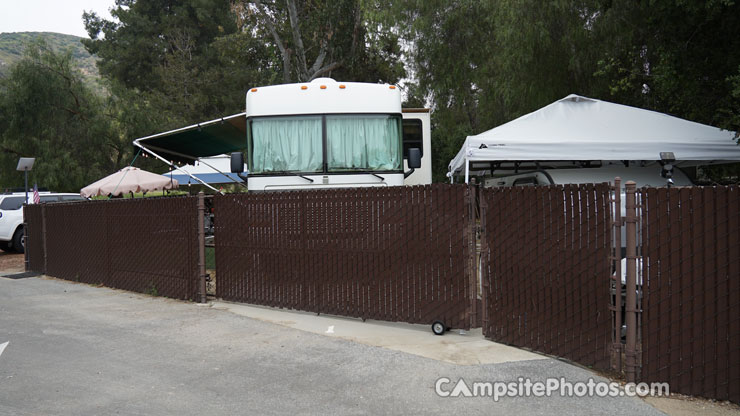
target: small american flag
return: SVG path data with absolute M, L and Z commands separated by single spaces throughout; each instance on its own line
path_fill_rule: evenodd
M 34 184 L 33 193 L 33 203 L 36 204 L 40 203 L 40 196 L 38 190 L 37 184 Z

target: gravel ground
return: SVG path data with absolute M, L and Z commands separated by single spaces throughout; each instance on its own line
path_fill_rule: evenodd
M 503 398 L 496 403 L 490 398 L 439 398 L 434 391 L 435 381 L 441 377 L 479 381 L 512 381 L 520 377 L 542 380 L 546 377 L 565 377 L 572 382 L 598 377 L 586 370 L 552 359 L 490 365 L 461 366 L 296 330 L 193 304 L 46 278 L 0 279 L 0 345 L 9 342 L 0 358 L 0 414 L 54 414 L 85 415 L 108 414 L 149 415 L 188 414 L 210 415 L 251 413 L 262 414 L 541 414 L 662 414 L 638 398 L 611 398 L 531 397 Z

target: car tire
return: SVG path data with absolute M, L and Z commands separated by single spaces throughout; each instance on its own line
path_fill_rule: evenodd
M 17 228 L 13 236 L 12 245 L 14 250 L 19 253 L 24 253 L 24 235 L 23 226 Z

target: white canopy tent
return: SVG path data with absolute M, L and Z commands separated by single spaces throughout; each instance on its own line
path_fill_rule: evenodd
M 656 112 L 575 95 L 570 95 L 545 107 L 475 136 L 468 136 L 459 152 L 449 165 L 449 175 L 464 175 L 467 183 L 470 170 L 490 170 L 490 163 L 479 162 L 511 162 L 534 161 L 548 163 L 566 161 L 659 161 L 661 152 L 673 152 L 678 166 L 736 161 L 740 161 L 740 149 L 735 138 L 735 133 Z

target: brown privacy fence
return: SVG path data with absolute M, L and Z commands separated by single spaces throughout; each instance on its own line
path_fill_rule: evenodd
M 27 226 L 29 265 L 30 270 L 44 273 L 58 278 L 183 299 L 196 299 L 198 288 L 198 215 L 196 197 L 174 197 L 32 205 L 24 207 Z
M 594 185 L 482 189 L 480 196 L 482 206 L 481 219 L 483 232 L 482 267 L 484 307 L 483 332 L 489 339 L 564 357 L 582 364 L 606 369 L 609 365 L 611 318 L 609 310 L 610 236 L 609 185 Z
M 471 200 L 465 196 L 471 189 L 464 185 L 435 184 L 431 186 L 278 192 L 216 196 L 214 201 L 217 280 L 217 296 L 229 300 L 322 313 L 382 320 L 429 324 L 437 319 L 454 328 L 470 328 L 474 314 L 475 286 L 470 268 L 472 248 Z
M 645 279 L 642 324 L 643 360 L 642 381 L 670 382 L 671 392 L 678 392 L 740 403 L 740 190 L 736 187 L 717 187 L 713 188 L 642 189 L 643 278 Z
M 444 185 L 215 195 L 216 294 L 223 299 L 314 312 L 372 319 L 429 324 L 437 319 L 454 328 L 477 327 L 480 298 L 484 334 L 490 339 L 555 355 L 597 368 L 622 370 L 622 353 L 628 381 L 670 382 L 671 391 L 740 402 L 740 189 L 736 187 L 635 189 L 630 183 L 626 195 L 627 245 L 611 241 L 622 235 L 615 207 L 620 194 L 606 185 L 592 185 L 484 189 L 463 185 Z M 196 196 L 74 203 L 30 205 L 26 207 L 28 269 L 61 278 L 184 299 L 205 299 L 203 200 Z M 622 286 L 619 266 L 622 249 L 635 266 Z M 626 322 L 626 348 L 622 348 L 622 322 Z

